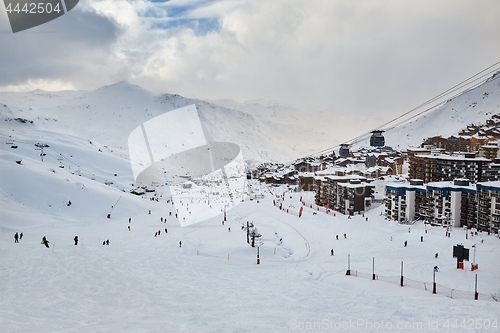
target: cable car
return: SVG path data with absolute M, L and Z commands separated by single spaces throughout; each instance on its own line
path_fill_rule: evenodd
M 370 138 L 370 145 L 373 147 L 381 147 L 385 146 L 385 139 L 383 135 L 381 134 L 385 131 L 379 130 L 371 131 L 372 135 Z
M 349 146 L 348 144 L 341 144 L 340 148 L 339 149 L 339 156 L 342 157 L 348 157 L 350 155 Z

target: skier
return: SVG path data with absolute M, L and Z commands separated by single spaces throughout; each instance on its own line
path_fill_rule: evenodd
M 109 245 L 109 239 L 106 240 L 106 245 Z
M 336 240 L 338 240 L 338 235 L 336 235 Z
M 407 247 L 407 241 L 405 239 L 404 246 L 405 247 Z
M 154 237 L 157 237 L 157 233 L 156 231 Z
M 334 256 L 334 251 L 335 250 L 331 249 L 331 256 Z
M 128 231 L 130 231 L 131 230 L 129 225 L 128 227 Z
M 180 240 L 179 242 L 179 247 L 183 246 L 182 245 L 182 242 Z
M 438 257 L 438 253 L 435 253 L 435 257 L 437 260 Z
M 229 226 L 228 231 L 230 232 L 231 231 Z
M 420 237 L 421 241 L 422 243 L 423 241 L 423 236 Z
M 70 201 L 69 200 L 67 206 L 71 206 L 72 202 Z
M 161 230 L 158 230 L 158 237 L 161 233 Z
M 434 266 L 434 270 L 435 272 L 439 272 L 439 268 L 436 264 L 436 266 Z
M 104 240 L 102 244 L 104 246 L 106 243 Z
M 168 233 L 167 228 L 165 228 L 165 233 Z
M 161 222 L 163 222 L 163 217 L 161 217 Z
M 23 233 L 21 231 L 20 236 L 19 240 L 20 239 L 24 238 L 23 237 Z
M 129 223 L 131 223 L 131 218 L 129 216 Z
M 151 210 L 149 210 L 149 214 L 151 214 Z
M 43 244 L 47 247 L 45 248 L 50 248 L 49 245 L 49 241 L 45 238 L 47 237 L 43 236 L 41 244 Z
M 19 243 L 18 239 L 19 237 L 18 233 L 16 232 L 14 236 L 15 240 L 15 243 Z
M 344 237 L 346 240 L 346 233 L 344 233 Z
M 75 236 L 74 239 L 74 245 L 77 245 L 78 243 L 78 239 L 79 241 L 78 236 Z

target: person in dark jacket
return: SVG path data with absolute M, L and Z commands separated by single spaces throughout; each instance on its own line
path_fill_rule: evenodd
M 17 232 L 16 232 L 14 236 L 15 239 L 15 243 L 18 243 L 19 241 L 19 236 Z
M 75 241 L 74 245 L 78 245 L 78 239 L 79 241 L 78 236 L 75 236 L 74 239 L 74 243 Z
M 42 239 L 41 245 L 42 244 L 44 244 L 46 248 L 50 248 L 49 246 L 49 242 L 46 238 L 45 235 Z

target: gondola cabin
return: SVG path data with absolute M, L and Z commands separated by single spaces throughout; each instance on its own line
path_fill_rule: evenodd
M 385 139 L 383 135 L 381 134 L 385 131 L 379 130 L 374 130 L 376 131 L 372 131 L 372 135 L 370 138 L 370 145 L 373 147 L 384 147 L 385 145 Z
M 350 155 L 349 146 L 348 144 L 341 144 L 340 148 L 339 149 L 339 156 L 342 157 L 348 157 Z

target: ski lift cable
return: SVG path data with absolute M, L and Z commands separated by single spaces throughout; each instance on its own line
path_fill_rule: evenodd
M 382 128 L 409 114 L 426 105 L 457 90 L 469 85 L 487 76 L 500 70 L 500 68 L 496 68 L 471 81 L 471 79 L 499 64 L 500 64 L 500 60 L 494 64 L 459 83 L 427 101 L 409 111 L 408 111 L 401 115 L 394 118 L 388 122 L 377 127 L 376 129 Z M 424 110 L 401 122 L 396 125 L 389 128 L 386 131 L 392 130 L 393 129 L 402 123 L 406 122 L 427 112 L 444 103 L 440 102 Z M 317 156 L 334 150 L 341 146 L 339 144 L 306 156 L 303 158 Z M 373 131 L 370 131 L 344 142 L 351 144 L 351 145 L 357 143 L 369 135 Z M 466 88 L 448 99 L 454 98 L 478 86 L 484 82 L 480 80 L 480 82 Z M 491 79 L 494 80 L 500 78 L 500 76 Z

